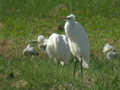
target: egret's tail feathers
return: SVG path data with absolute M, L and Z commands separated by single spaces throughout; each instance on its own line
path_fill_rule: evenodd
M 82 64 L 83 68 L 88 69 L 89 67 L 88 63 L 87 63 L 83 60 Z
M 64 61 L 60 61 L 60 63 L 63 67 L 64 65 Z
M 88 65 L 89 62 L 87 58 L 87 60 L 83 58 L 81 58 L 83 59 L 79 58 L 80 63 L 82 59 L 82 67 L 86 69 L 90 68 L 89 67 L 89 63 Z

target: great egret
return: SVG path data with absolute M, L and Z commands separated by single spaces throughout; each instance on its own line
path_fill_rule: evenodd
M 75 20 L 75 15 L 72 14 L 66 17 L 65 27 L 64 25 L 65 32 L 68 37 L 68 39 L 70 50 L 73 55 L 77 60 L 75 60 L 74 70 L 73 74 L 75 74 L 76 66 L 77 66 L 77 62 L 80 61 L 81 63 L 81 74 L 82 72 L 82 68 L 89 68 L 89 67 L 88 63 L 89 65 L 90 55 L 89 44 L 88 37 L 85 31 L 85 30 L 80 23 Z

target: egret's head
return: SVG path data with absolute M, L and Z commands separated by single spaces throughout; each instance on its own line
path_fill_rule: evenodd
M 46 47 L 47 47 L 47 43 L 48 39 L 44 39 L 44 42 L 43 43 L 39 43 L 38 45 L 38 49 L 39 48 L 45 51 Z
M 38 44 L 39 43 L 42 43 L 46 38 L 42 35 L 39 35 L 37 39 Z
M 68 15 L 65 19 L 67 20 L 65 21 L 75 21 L 75 15 L 73 14 Z

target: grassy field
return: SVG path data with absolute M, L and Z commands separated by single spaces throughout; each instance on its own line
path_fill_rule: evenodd
M 102 52 L 103 46 L 108 42 L 115 46 L 118 50 L 116 51 L 120 52 L 120 0 L 81 0 L 77 1 L 73 0 L 19 0 L 0 0 L 0 90 L 120 90 L 120 61 L 119 57 L 112 61 L 106 59 Z M 63 16 L 64 17 L 71 13 L 75 14 L 78 21 L 84 26 L 89 37 L 91 53 L 90 69 L 84 71 L 84 75 L 82 78 L 79 70 L 76 74 L 75 79 L 72 75 L 73 67 L 73 61 L 68 65 L 64 66 L 63 71 L 61 67 L 56 65 L 50 60 L 48 58 L 45 54 L 41 53 L 39 49 L 35 49 L 39 50 L 40 56 L 34 57 L 26 57 L 22 55 L 22 51 L 25 47 L 27 45 L 26 41 L 36 39 L 39 34 L 44 34 L 42 35 L 49 36 L 52 32 L 60 33 L 64 33 L 64 29 L 60 29 L 60 27 L 63 28 L 64 24 Z

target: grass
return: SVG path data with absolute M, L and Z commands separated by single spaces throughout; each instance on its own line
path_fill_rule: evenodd
M 55 1 L 45 0 L 0 0 L 0 90 L 40 90 L 38 89 L 46 90 L 50 89 L 51 90 L 73 90 L 71 89 L 78 90 L 78 89 L 85 90 L 120 90 L 119 82 L 120 84 L 120 67 L 119 58 L 112 61 L 108 61 L 102 53 L 102 49 L 105 43 L 109 42 L 115 46 L 120 53 L 119 47 L 120 41 L 119 35 L 120 37 L 120 5 L 119 1 L 115 2 L 112 0 L 107 1 L 103 0 L 83 0 L 79 1 L 67 0 L 57 0 Z M 22 55 L 22 51 L 26 45 L 26 41 L 35 39 L 40 34 L 47 36 L 54 32 L 60 33 L 64 33 L 64 29 L 59 29 L 59 26 L 63 27 L 64 24 L 63 17 L 69 15 L 67 14 L 74 13 L 78 21 L 84 26 L 89 37 L 90 44 L 91 48 L 91 55 L 90 68 L 84 71 L 83 80 L 79 71 L 74 79 L 72 76 L 73 63 L 65 66 L 63 70 L 59 65 L 59 67 L 46 57 L 46 55 L 40 52 L 41 53 L 39 57 L 33 57 L 31 61 L 31 57 L 25 57 Z M 15 75 L 12 78 L 11 74 Z

